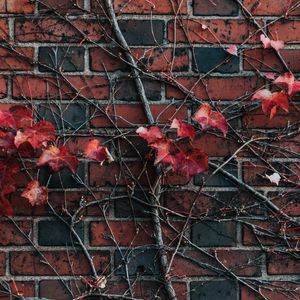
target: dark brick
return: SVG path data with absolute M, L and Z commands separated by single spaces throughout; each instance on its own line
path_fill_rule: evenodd
M 38 241 L 39 245 L 46 246 L 57 246 L 76 245 L 78 244 L 77 240 L 71 234 L 69 227 L 61 221 L 56 221 L 47 220 L 45 221 L 40 221 L 38 225 Z M 84 228 L 83 223 L 79 223 L 74 227 L 79 237 L 83 240 L 84 236 Z
M 144 45 L 149 46 L 163 43 L 164 33 L 164 22 L 157 20 L 120 20 L 119 25 L 124 37 L 129 45 Z
M 230 300 L 237 300 L 238 298 L 238 288 L 236 283 L 232 281 L 227 280 L 224 280 L 220 281 L 212 281 L 192 282 L 191 285 L 191 300 L 211 300 L 215 299 Z
M 208 174 L 202 174 L 195 176 L 195 184 L 198 185 L 202 185 L 203 179 L 204 181 L 206 186 L 223 187 L 228 187 L 235 186 L 233 182 L 232 182 L 219 172 L 213 175 L 214 176 L 209 175 L 214 172 L 214 169 L 210 168 L 209 167 Z M 235 163 L 230 162 L 223 167 L 224 170 L 237 177 L 238 175 L 237 164 Z M 213 162 L 216 163 L 217 165 L 217 162 Z M 220 164 L 219 161 L 218 164 Z
M 52 105 L 51 106 L 42 104 L 38 106 L 37 113 L 38 111 L 38 118 L 44 120 L 51 122 L 55 125 L 56 128 L 63 129 L 70 129 L 74 130 L 80 127 L 81 129 L 85 127 L 86 119 L 86 109 L 85 105 L 81 104 L 77 104 L 61 105 L 60 107 Z
M 210 71 L 215 68 L 214 72 L 229 73 L 234 73 L 239 71 L 239 58 L 235 56 L 230 55 L 222 48 L 195 48 L 195 59 L 196 61 L 194 65 L 194 69 L 205 73 Z M 218 67 L 216 66 L 221 65 Z
M 63 14 L 68 13 L 77 14 L 81 12 L 84 7 L 84 0 L 42 0 L 39 4 L 39 8 L 40 12 L 45 13 L 49 13 L 49 11 L 55 11 L 59 13 L 59 14 Z
M 84 47 L 39 47 L 39 56 L 38 58 L 39 62 L 52 68 L 56 70 L 68 72 L 84 71 Z M 42 72 L 46 72 L 51 70 L 46 67 L 39 65 L 39 70 Z
M 207 247 L 212 246 L 234 246 L 236 243 L 236 227 L 235 223 L 226 221 L 227 222 L 206 221 L 202 222 L 198 222 L 193 224 L 192 229 L 192 242 L 199 246 Z
M 121 79 L 117 84 L 116 89 L 115 96 L 117 100 L 128 101 L 138 101 L 139 99 L 134 82 L 130 79 Z M 152 101 L 157 101 L 161 100 L 161 86 L 160 82 L 156 81 L 143 80 L 145 90 L 147 98 Z
M 122 250 L 122 254 L 118 251 L 115 252 L 115 264 L 116 272 L 115 270 L 116 275 L 120 275 L 125 276 L 126 274 L 124 263 L 126 263 L 128 268 L 128 272 L 130 276 L 135 275 L 158 275 L 160 271 L 159 266 L 157 252 L 156 250 L 147 248 L 148 249 L 136 249 L 129 251 Z
M 117 192 L 115 196 L 119 196 L 124 195 L 124 199 L 122 196 L 122 199 L 117 199 L 115 202 L 115 213 L 116 217 L 127 218 L 131 216 L 140 217 L 149 217 L 149 206 L 146 205 L 138 201 L 133 198 L 129 198 L 129 196 L 125 193 Z M 149 196 L 142 191 L 135 191 L 134 195 L 133 196 L 139 199 L 144 202 L 148 202 Z
M 77 188 L 82 187 L 82 184 L 75 178 L 79 177 L 84 182 L 85 167 L 83 163 L 80 163 L 75 175 L 72 174 L 69 170 L 65 169 L 57 173 L 52 173 L 50 172 L 48 167 L 41 168 L 40 171 L 40 182 L 45 185 L 48 181 L 50 176 L 51 176 L 51 178 L 48 185 L 49 188 Z
M 193 4 L 194 8 L 194 15 L 204 15 L 223 16 L 234 16 L 238 14 L 238 4 L 233 0 L 194 0 Z

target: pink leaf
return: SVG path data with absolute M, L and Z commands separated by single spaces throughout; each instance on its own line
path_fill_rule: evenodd
M 237 51 L 238 51 L 237 47 L 234 45 L 233 45 L 229 47 L 225 50 L 230 54 L 236 56 L 238 55 Z
M 89 141 L 89 142 L 85 150 L 84 155 L 86 158 L 100 162 L 102 164 L 106 161 L 110 163 L 110 162 L 115 161 L 107 148 L 108 147 L 104 147 L 100 144 L 99 140 L 94 139 L 94 140 Z
M 178 136 L 183 137 L 189 137 L 189 138 L 192 142 L 195 136 L 195 130 L 193 126 L 189 124 L 185 124 L 183 121 L 176 118 L 174 118 L 170 127 L 170 128 L 177 129 Z
M 227 122 L 222 113 L 218 112 L 212 110 L 211 106 L 205 103 L 200 106 L 200 107 L 196 112 L 193 117 L 193 120 L 200 124 L 203 129 L 210 128 L 215 128 L 220 129 L 223 133 L 224 136 L 226 136 L 228 130 L 228 126 Z

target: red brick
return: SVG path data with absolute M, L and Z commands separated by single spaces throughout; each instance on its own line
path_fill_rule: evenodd
M 7 81 L 6 77 L 2 76 L 0 76 L 0 98 L 5 98 L 7 94 Z
M 233 271 L 234 274 L 241 276 L 261 276 L 261 272 L 262 258 L 263 253 L 262 252 L 250 250 L 251 251 L 243 250 L 217 250 L 216 253 L 217 257 L 225 267 Z
M 146 0 L 137 0 L 133 1 L 121 0 L 114 0 L 114 6 L 117 13 L 122 14 L 179 14 L 177 13 L 186 14 L 187 12 L 187 1 L 185 0 L 174 1 L 164 0 L 152 0 L 151 2 Z
M 246 8 L 250 11 L 252 15 L 278 16 L 285 15 L 289 8 L 299 2 L 296 0 L 280 0 L 276 1 L 270 0 L 259 1 L 255 0 L 245 0 L 243 3 Z M 293 10 L 290 14 L 293 15 L 299 15 L 300 11 L 299 6 L 298 8 Z
M 1 277 L 3 275 L 5 275 L 6 265 L 6 256 L 4 252 L 0 252 L 0 273 Z
M 91 273 L 90 267 L 83 253 L 56 251 L 43 252 L 44 258 L 42 258 L 37 252 L 25 252 L 10 252 L 10 270 L 12 275 L 56 275 L 53 269 L 57 271 L 61 275 L 90 275 Z M 109 273 L 110 255 L 106 252 L 98 252 L 96 253 L 91 253 L 96 270 L 101 274 L 104 271 Z M 44 263 L 46 261 L 50 264 Z
M 251 43 L 255 43 L 258 41 L 257 37 L 251 37 L 256 32 L 256 28 L 249 25 L 248 21 L 242 20 L 220 20 L 216 19 L 214 20 L 184 20 L 183 23 L 184 31 L 177 21 L 176 32 L 176 39 L 174 39 L 174 22 L 170 21 L 168 24 L 168 39 L 172 42 L 176 41 L 177 43 L 182 42 L 187 42 L 187 37 L 190 43 L 219 43 L 217 42 L 228 44 L 236 43 L 238 44 L 242 43 L 246 40 Z M 203 29 L 202 27 L 203 25 L 209 28 Z
M 290 282 L 280 281 L 277 282 L 265 282 L 261 285 L 259 285 L 259 293 L 257 292 L 257 293 L 245 286 L 241 286 L 241 300 L 262 300 L 266 299 L 279 300 L 285 300 L 291 297 L 289 296 L 293 294 L 292 298 L 296 299 L 300 298 L 299 284 L 294 284 Z M 264 298 L 258 294 L 260 293 L 260 294 L 264 296 Z
M 213 0 L 215 1 L 207 0 L 195 0 L 193 4 L 194 10 L 194 15 L 201 15 L 222 16 L 233 16 L 238 14 L 238 5 L 235 1 L 231 0 Z
M 117 244 L 120 246 L 138 246 L 155 243 L 153 236 L 153 228 L 150 222 L 140 222 L 136 224 L 132 221 L 109 221 L 110 230 L 105 222 L 92 222 L 90 225 L 91 242 L 90 242 L 92 246 L 112 246 Z M 113 241 L 112 237 L 114 237 L 116 242 Z
M 242 118 L 244 128 L 260 128 L 264 129 L 277 128 L 283 128 L 289 126 L 287 125 L 291 126 L 294 123 L 299 121 L 299 113 L 297 109 L 292 106 L 291 106 L 288 113 L 284 111 L 279 108 L 277 112 L 276 116 L 269 120 L 269 116 L 264 114 L 260 106 L 258 109 L 245 113 Z
M 3 300 L 8 300 L 12 299 L 11 297 L 12 293 L 14 295 L 18 295 L 24 297 L 34 297 L 35 295 L 35 283 L 32 281 L 10 281 L 9 284 L 10 290 L 11 288 L 11 295 L 8 294 L 7 290 L 4 289 L 3 286 L 0 286 L 0 299 Z
M 187 91 L 192 93 L 195 96 L 202 99 L 225 100 L 233 100 L 241 97 L 246 96 L 253 92 L 263 85 L 263 81 L 255 77 L 213 77 L 200 81 L 193 77 L 180 77 L 176 78 L 176 82 L 184 87 Z M 167 89 L 167 98 L 183 99 L 187 96 L 174 87 L 168 86 Z
M 29 70 L 33 68 L 32 62 L 34 50 L 33 48 L 16 48 L 16 52 L 10 51 L 4 48 L 0 48 L 0 70 L 14 71 L 19 70 Z
M 122 51 L 116 48 L 105 48 L 105 50 L 100 48 L 92 48 L 88 51 L 90 51 L 90 67 L 92 71 L 98 71 L 102 72 L 106 71 L 111 72 L 111 71 L 124 70 L 128 67 L 127 66 L 125 62 L 122 62 L 121 58 L 125 59 L 123 53 L 122 55 Z
M 27 221 L 23 221 L 17 222 L 17 226 L 12 223 L 13 222 L 5 221 L 1 221 L 0 224 L 0 245 L 2 246 L 17 245 L 25 245 L 30 244 L 30 241 L 25 238 L 23 234 L 25 234 L 30 240 L 31 238 L 31 222 Z M 17 227 L 18 225 L 19 229 Z
M 259 245 L 260 244 L 268 246 L 286 246 L 286 240 L 288 240 L 290 246 L 296 245 L 299 239 L 299 231 L 297 230 L 292 231 L 287 227 L 285 223 L 280 223 L 275 220 L 273 221 L 265 221 L 251 220 L 251 226 L 244 225 L 243 230 L 243 244 L 249 246 Z M 253 232 L 253 226 L 256 229 Z
M 118 104 L 118 105 L 103 107 L 103 109 L 111 118 L 114 123 L 120 127 L 129 127 L 133 126 L 144 125 L 148 123 L 142 104 Z M 164 123 L 168 122 L 175 117 L 183 119 L 187 118 L 187 108 L 182 106 L 179 110 L 173 105 L 151 105 L 151 110 L 154 117 L 158 123 Z M 94 116 L 91 121 L 91 127 L 113 127 L 112 123 L 109 118 L 99 111 Z
M 288 254 L 284 253 L 281 253 L 273 251 L 274 252 L 269 252 L 267 258 L 267 270 L 268 274 L 275 275 L 298 275 L 300 271 L 300 263 L 298 258 L 291 256 L 294 255 L 298 255 L 298 253 L 297 252 L 293 253 L 292 252 Z
M 287 43 L 298 43 L 300 38 L 300 20 L 285 20 L 281 21 L 278 21 L 274 23 L 268 27 L 272 38 L 282 40 Z
M 273 50 L 269 49 L 262 49 L 256 48 L 258 49 L 252 49 L 244 51 L 244 70 L 254 70 L 268 72 L 284 72 L 284 68 L 281 62 L 276 54 Z M 290 68 L 292 72 L 300 72 L 300 50 L 290 49 L 282 50 L 281 49 L 280 53 L 284 60 Z
M 0 41 L 8 41 L 9 39 L 9 28 L 8 19 L 0 18 Z
M 139 184 L 148 186 L 155 178 L 155 172 L 153 164 L 151 166 L 147 166 L 146 170 L 144 170 L 144 165 L 140 162 L 127 162 L 125 166 L 127 167 L 123 166 L 123 171 L 118 164 L 114 162 L 108 165 L 99 166 L 99 164 L 95 163 L 91 163 L 89 167 L 90 180 L 90 184 L 92 187 L 107 186 L 124 185 L 130 185 L 135 182 L 139 177 Z
M 94 42 L 99 41 L 105 41 L 106 39 L 105 30 L 109 35 L 109 29 L 104 27 L 97 21 L 86 20 L 78 19 L 70 21 L 71 24 L 65 21 L 60 19 L 48 18 L 35 18 L 29 19 L 17 20 L 15 24 L 15 37 L 16 41 L 23 42 L 65 42 L 82 42 L 88 39 Z
M 86 290 L 86 284 L 83 283 L 83 280 L 73 280 L 69 281 L 55 280 L 42 280 L 39 284 L 39 296 L 44 299 L 52 299 L 69 300 L 71 296 L 72 297 L 79 297 L 80 294 L 85 292 Z
M 221 261 L 223 265 L 230 269 L 234 274 L 241 276 L 260 276 L 260 259 L 261 253 L 257 251 L 235 250 L 227 250 L 219 249 L 221 250 L 216 250 L 215 254 L 211 253 L 213 256 L 217 254 L 217 258 Z M 171 271 L 172 276 L 178 277 L 201 276 L 210 276 L 215 274 L 210 269 L 205 267 L 205 264 L 213 267 L 222 268 L 215 258 L 210 257 L 204 254 L 191 251 L 186 251 L 185 255 L 192 258 L 197 262 L 204 263 L 203 267 L 201 267 L 196 263 L 188 259 L 183 258 L 179 256 L 175 256 L 174 262 L 172 266 Z
M 29 14 L 34 13 L 35 5 L 35 4 L 33 1 L 29 0 L 6 0 L 6 12 L 9 13 L 25 14 Z
M 44 11 L 48 13 L 49 10 L 55 10 L 53 11 L 60 13 L 58 14 L 73 13 L 81 13 L 84 8 L 84 0 L 62 0 L 58 1 L 54 0 L 44 0 L 38 5 L 41 7 L 39 7 L 42 12 L 44 12 Z
M 105 77 L 97 76 L 67 76 L 58 83 L 56 79 L 52 77 L 24 76 L 18 75 L 13 78 L 13 98 L 23 98 L 35 100 L 42 99 L 56 99 L 61 97 L 64 99 L 69 99 L 75 97 L 85 97 L 91 99 L 107 99 L 109 95 L 109 88 L 107 79 Z M 58 88 L 58 84 L 60 84 L 60 91 Z

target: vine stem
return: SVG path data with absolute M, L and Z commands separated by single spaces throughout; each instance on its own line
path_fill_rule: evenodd
M 161 269 L 163 273 L 163 277 L 165 289 L 167 293 L 169 300 L 177 300 L 176 294 L 171 282 L 168 278 L 168 260 L 164 245 L 162 228 L 160 220 L 158 207 L 157 204 L 159 204 L 159 198 L 161 190 L 161 172 L 159 168 L 156 168 L 157 177 L 156 181 L 154 185 L 153 194 L 151 197 L 151 201 L 153 205 L 152 210 L 152 217 L 154 225 L 154 233 L 157 246 L 158 244 Z M 144 110 L 149 124 L 152 125 L 155 123 L 145 91 L 138 69 L 136 62 L 131 53 L 128 45 L 126 40 L 123 35 L 120 29 L 114 9 L 111 0 L 104 0 L 107 11 L 108 16 L 111 22 L 112 27 L 117 41 L 122 48 L 127 59 L 131 66 L 133 77 L 138 94 L 143 105 Z

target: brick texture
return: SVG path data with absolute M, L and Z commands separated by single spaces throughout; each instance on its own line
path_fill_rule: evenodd
M 14 209 L 14 216 L 7 218 L 0 216 L 0 300 L 19 299 L 49 299 L 62 300 L 85 299 L 172 299 L 166 292 L 164 281 L 171 282 L 178 300 L 300 300 L 299 218 L 300 214 L 299 187 L 300 175 L 299 93 L 289 97 L 289 112 L 278 107 L 276 115 L 271 119 L 263 112 L 260 101 L 251 99 L 256 90 L 268 88 L 273 92 L 288 88 L 283 84 L 274 84 L 272 79 L 290 70 L 299 81 L 300 67 L 300 6 L 297 0 L 111 0 L 122 33 L 129 46 L 125 49 L 117 40 L 103 0 L 0 0 L 0 110 L 6 110 L 17 104 L 30 106 L 34 113 L 34 119 L 48 121 L 55 125 L 58 145 L 67 145 L 80 162 L 76 174 L 63 170 L 55 174 L 49 167 L 40 167 L 37 175 L 33 170 L 40 151 L 31 159 L 21 156 L 22 170 L 13 176 L 19 188 L 8 197 Z M 175 153 L 179 149 L 189 152 L 193 147 L 205 151 L 209 156 L 209 161 L 219 166 L 235 180 L 209 166 L 208 170 L 191 178 L 164 166 L 158 169 L 153 164 L 156 151 L 148 147 L 147 142 L 136 134 L 138 126 L 150 126 L 135 83 L 136 75 L 128 61 L 128 52 L 134 58 L 155 122 L 168 136 L 176 139 Z M 226 117 L 229 127 L 225 138 L 217 126 L 201 126 L 192 118 L 199 105 L 207 102 Z M 36 179 L 49 188 L 49 203 L 34 207 L 21 196 L 26 183 Z M 112 164 L 95 162 L 84 158 L 87 143 L 95 138 L 110 151 L 114 159 Z M 157 246 L 153 220 L 153 193 L 158 171 L 162 172 L 158 207 L 164 247 Z M 193 141 L 180 137 L 169 126 L 174 117 L 193 125 L 197 132 Z M 283 40 L 285 45 L 278 53 L 271 48 L 265 49 L 259 38 L 263 31 L 271 40 Z M 0 123 L 0 161 L 7 142 L 1 137 L 8 133 L 16 134 L 15 128 L 2 128 Z M 165 253 L 169 264 L 167 274 L 162 275 L 160 253 Z M 246 184 L 270 199 L 269 203 L 248 190 Z M 278 186 L 268 177 L 277 172 L 281 176 Z M 2 175 L 0 169 L 0 211 L 3 198 Z M 96 288 L 102 278 L 107 280 L 105 287 Z M 96 278 L 90 264 L 95 266 Z

